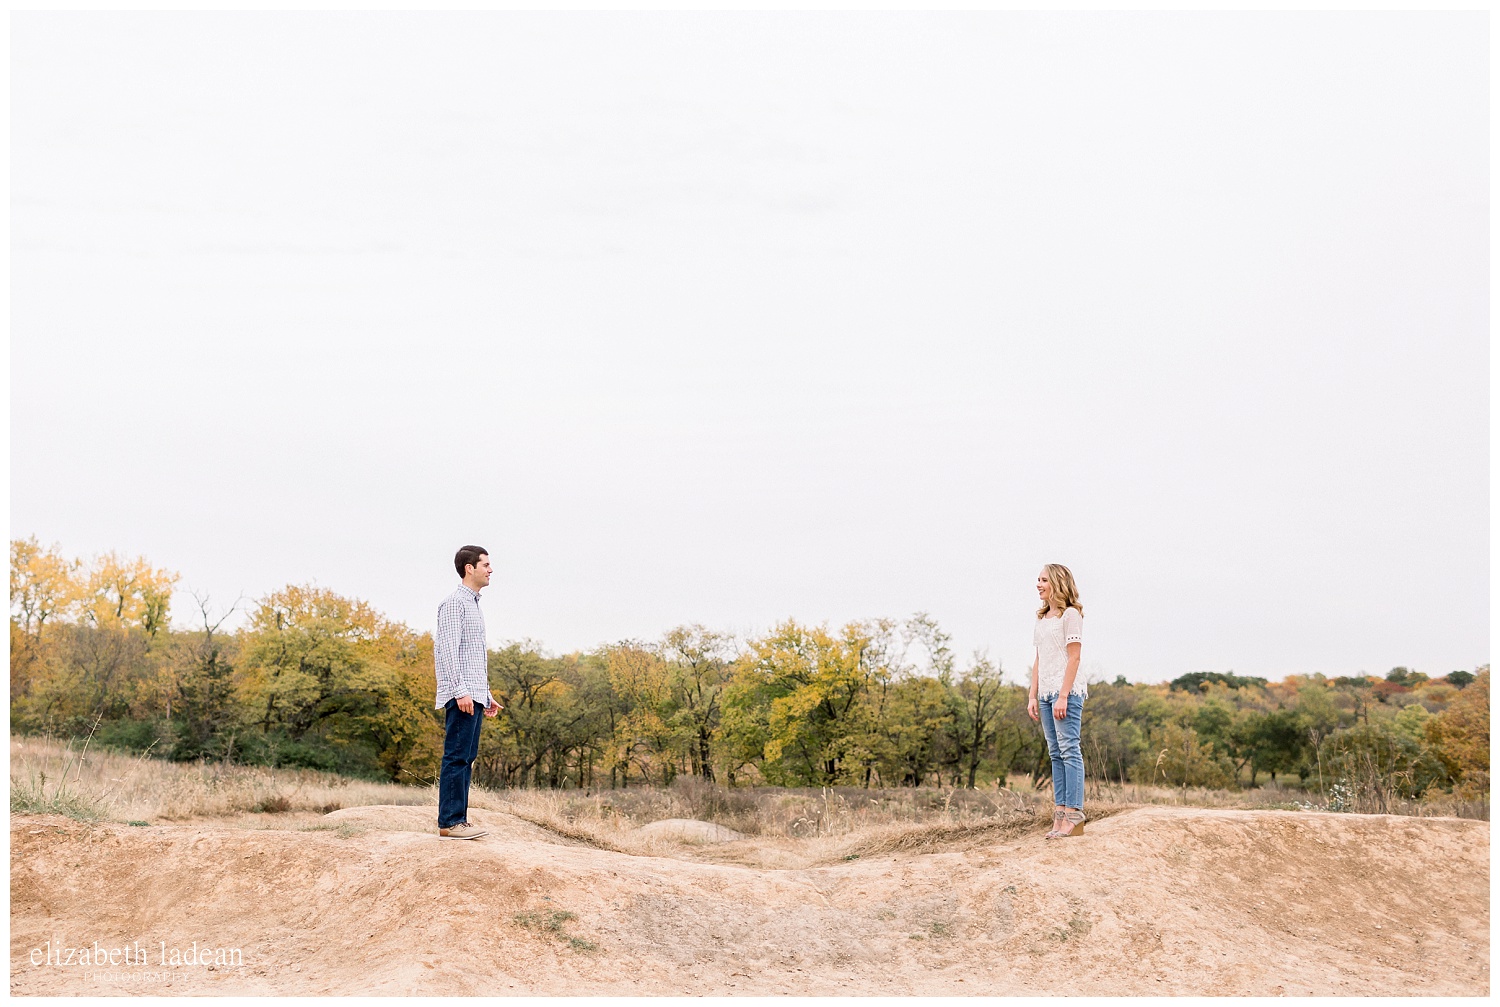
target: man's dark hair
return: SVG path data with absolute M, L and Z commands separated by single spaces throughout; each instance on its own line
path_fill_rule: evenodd
M 456 570 L 461 578 L 466 576 L 466 566 L 476 566 L 482 556 L 488 555 L 488 550 L 482 547 L 474 545 L 466 545 L 458 550 L 454 559 Z

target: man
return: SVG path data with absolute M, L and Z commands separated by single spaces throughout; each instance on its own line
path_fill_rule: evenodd
M 495 717 L 501 709 L 488 688 L 486 630 L 479 604 L 480 591 L 489 584 L 493 570 L 486 549 L 469 544 L 456 552 L 454 563 L 461 580 L 460 586 L 439 605 L 434 650 L 437 686 L 435 708 L 446 710 L 444 751 L 440 770 L 438 823 L 440 838 L 476 839 L 488 833 L 467 823 L 468 798 L 473 764 L 478 755 L 481 718 L 474 702 L 482 696 L 484 717 Z

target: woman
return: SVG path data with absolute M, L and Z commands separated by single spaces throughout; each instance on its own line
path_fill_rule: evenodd
M 1037 588 L 1041 603 L 1034 631 L 1035 658 L 1031 672 L 1028 714 L 1042 725 L 1052 763 L 1052 782 L 1055 806 L 1052 831 L 1045 838 L 1049 839 L 1081 835 L 1086 817 L 1083 812 L 1084 772 L 1080 741 L 1082 706 L 1087 693 L 1085 683 L 1077 679 L 1081 654 L 1082 609 L 1073 575 L 1064 565 L 1047 564 L 1037 579 Z

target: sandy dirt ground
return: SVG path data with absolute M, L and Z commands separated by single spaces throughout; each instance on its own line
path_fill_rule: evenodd
M 253 830 L 211 823 L 143 827 L 12 816 L 11 993 L 16 994 L 668 994 L 951 995 L 955 994 L 1488 995 L 1488 823 L 1469 820 L 1145 807 L 1090 823 L 1081 838 L 1044 842 L 1045 821 L 1024 836 L 957 843 L 937 850 L 818 863 L 791 840 L 747 840 L 712 846 L 679 845 L 663 856 L 631 856 L 570 841 L 504 813 L 474 811 L 470 818 L 493 833 L 473 843 L 438 839 L 430 828 L 434 809 L 387 807 L 336 811 L 321 831 Z M 68 965 L 43 961 L 49 951 L 95 945 L 144 949 L 145 964 Z M 241 964 L 161 966 L 161 950 L 190 947 L 239 950 Z

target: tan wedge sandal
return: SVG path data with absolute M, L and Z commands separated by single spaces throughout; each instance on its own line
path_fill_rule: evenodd
M 1063 819 L 1072 826 L 1068 832 L 1060 832 L 1057 837 L 1062 838 L 1083 835 L 1086 816 L 1080 809 L 1067 809 Z
M 1056 838 L 1059 834 L 1059 829 L 1066 813 L 1066 809 L 1061 807 L 1055 807 L 1052 822 L 1052 828 L 1044 838 Z

